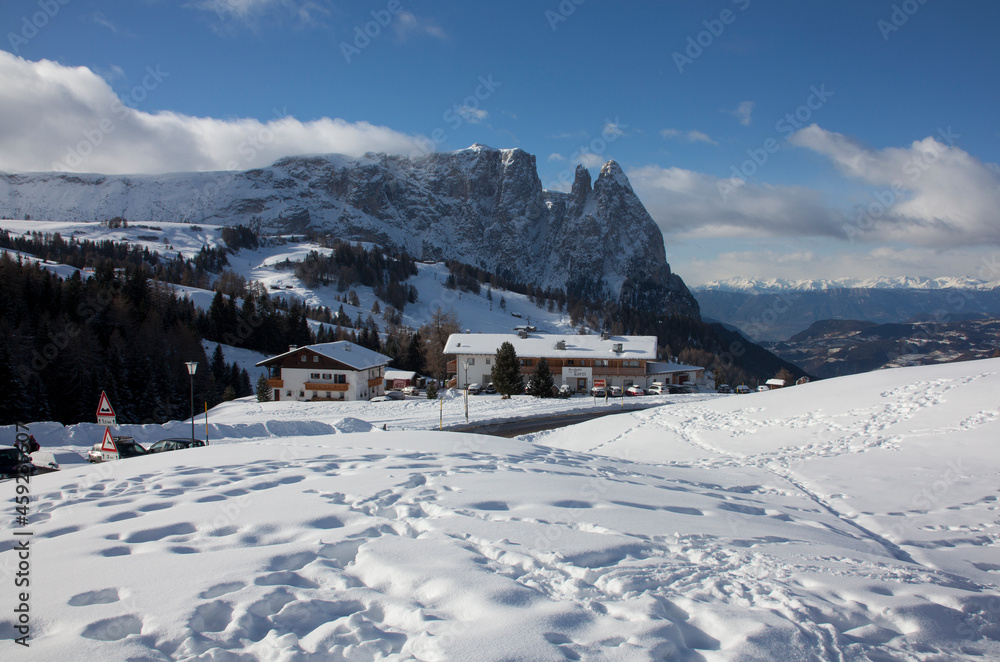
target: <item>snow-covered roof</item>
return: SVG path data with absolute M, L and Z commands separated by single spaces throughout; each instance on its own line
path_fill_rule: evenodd
M 767 380 L 765 384 L 769 386 L 778 386 L 780 387 L 785 386 L 785 380 L 781 379 L 774 378 Z
M 671 362 L 656 362 L 647 364 L 647 374 L 653 375 L 660 374 L 669 374 L 676 373 L 701 371 L 705 369 L 701 367 L 675 363 Z
M 308 345 L 292 349 L 282 354 L 274 356 L 259 362 L 255 365 L 260 366 L 268 364 L 276 360 L 304 349 L 310 350 L 316 353 L 349 366 L 357 370 L 363 370 L 387 364 L 392 358 L 382 354 L 347 341 L 339 341 L 327 343 Z
M 384 374 L 385 380 L 393 380 L 397 379 L 404 380 L 409 380 L 417 378 L 417 373 L 413 371 L 396 370 L 392 369 L 387 369 Z
M 470 355 L 494 354 L 503 342 L 511 342 L 518 357 L 533 357 L 587 359 L 637 359 L 654 360 L 656 356 L 657 340 L 655 336 L 611 336 L 606 339 L 598 335 L 548 334 L 530 333 L 526 337 L 516 334 L 451 334 L 444 348 L 444 354 Z M 621 352 L 614 351 L 617 345 L 621 345 Z M 564 343 L 564 349 L 559 346 L 560 342 Z

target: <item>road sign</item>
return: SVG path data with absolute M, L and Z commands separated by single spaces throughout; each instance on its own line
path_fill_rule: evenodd
M 113 438 L 110 431 L 110 428 L 106 427 L 101 448 L 101 452 L 110 452 L 117 453 L 117 448 Z
M 602 379 L 594 379 L 593 381 L 595 389 L 596 388 L 602 388 L 602 389 L 606 387 L 606 380 Z
M 97 423 L 109 426 L 115 426 L 117 425 L 115 413 L 105 392 L 102 391 L 97 411 Z

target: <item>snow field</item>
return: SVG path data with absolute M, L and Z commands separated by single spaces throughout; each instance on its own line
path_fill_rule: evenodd
M 614 416 L 514 440 L 464 434 L 409 430 L 383 432 L 358 416 L 310 420 L 308 403 L 292 403 L 282 414 L 253 402 L 228 403 L 217 414 L 217 425 L 262 425 L 260 437 L 231 437 L 229 443 L 93 466 L 74 466 L 32 479 L 34 657 L 38 659 L 421 659 L 641 660 L 658 659 L 982 660 L 1000 658 L 998 451 L 1000 360 L 879 372 L 763 394 L 716 398 Z M 13 499 L 8 482 L 0 486 L 2 499 Z M 10 622 L 2 622 L 0 636 L 11 636 Z

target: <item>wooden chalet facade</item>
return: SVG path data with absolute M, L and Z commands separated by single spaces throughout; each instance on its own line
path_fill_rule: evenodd
M 372 397 L 384 394 L 384 373 L 390 358 L 379 353 L 346 341 L 339 341 L 300 347 L 290 347 L 288 352 L 258 362 L 256 366 L 268 368 L 273 400 L 324 401 L 367 400 Z

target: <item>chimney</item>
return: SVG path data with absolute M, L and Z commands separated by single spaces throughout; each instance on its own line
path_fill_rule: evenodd
M 289 350 L 290 352 L 295 350 L 299 348 L 298 347 L 297 345 L 289 345 Z
M 601 335 L 601 339 L 604 340 L 609 340 L 610 338 L 610 334 L 606 331 L 602 331 Z
M 613 346 L 613 351 L 619 354 L 623 352 L 623 343 L 615 343 Z
M 557 341 L 556 346 L 555 346 L 557 350 L 565 350 L 566 348 L 566 344 L 565 340 L 561 340 Z
M 528 332 L 524 329 L 519 329 L 518 334 L 519 338 L 524 339 L 528 338 Z

